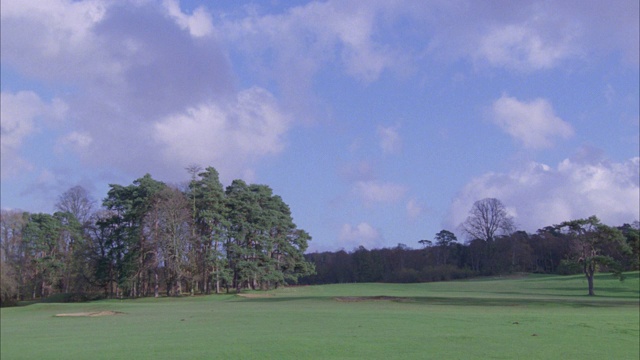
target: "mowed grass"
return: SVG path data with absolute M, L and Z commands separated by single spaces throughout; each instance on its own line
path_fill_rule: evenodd
M 586 297 L 586 282 L 582 276 L 530 276 L 419 284 L 348 284 L 284 288 L 266 293 L 252 292 L 246 297 L 229 295 L 127 300 L 112 300 L 72 304 L 41 303 L 1 310 L 0 359 L 329 359 L 577 359 L 581 358 L 622 359 L 639 359 L 640 353 L 639 277 L 636 271 L 621 282 L 604 273 L 596 277 L 596 297 Z M 61 313 L 92 312 L 117 311 L 123 314 L 97 317 L 55 317 Z

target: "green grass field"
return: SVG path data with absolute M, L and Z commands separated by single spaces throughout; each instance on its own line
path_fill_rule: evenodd
M 596 298 L 586 296 L 586 282 L 582 276 L 530 276 L 419 284 L 350 284 L 285 288 L 265 293 L 248 293 L 245 297 L 230 295 L 128 300 L 110 300 L 75 304 L 45 303 L 1 309 L 1 359 L 363 359 L 623 359 L 639 359 L 640 353 L 639 272 L 633 272 L 622 283 L 606 274 L 598 275 L 595 281 Z M 55 317 L 57 313 L 118 311 L 117 315 L 90 317 Z

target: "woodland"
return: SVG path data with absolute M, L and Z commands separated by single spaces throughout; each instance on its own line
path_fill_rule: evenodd
M 530 273 L 565 275 L 584 274 L 588 285 L 588 295 L 595 295 L 594 274 L 598 272 L 610 272 L 623 281 L 622 272 L 639 270 L 640 222 L 614 227 L 603 224 L 595 215 L 584 219 L 576 219 L 545 227 L 532 234 L 518 229 L 516 224 L 500 200 L 493 198 L 485 198 L 474 203 L 467 218 L 458 228 L 468 240 L 461 243 L 453 232 L 446 230 L 439 231 L 432 240 L 418 240 L 421 249 L 414 249 L 400 242 L 396 247 L 369 250 L 362 246 L 351 252 L 341 251 L 306 254 L 307 260 L 315 265 L 316 273 L 300 279 L 300 283 L 312 285 L 319 284 L 361 282 L 381 282 L 404 283 L 443 281 L 484 276 L 497 276 Z
M 239 292 L 246 290 L 267 290 L 285 285 L 304 285 L 377 282 L 402 283 L 442 281 L 474 277 L 531 273 L 554 274 L 584 274 L 588 282 L 588 295 L 595 295 L 593 280 L 595 272 L 611 272 L 621 278 L 624 271 L 638 270 L 639 222 L 610 228 L 594 216 L 547 226 L 532 234 L 519 230 L 499 199 L 487 198 L 475 202 L 467 219 L 459 228 L 467 239 L 460 241 L 452 231 L 442 230 L 431 240 L 417 240 L 418 250 L 401 242 L 393 248 L 367 249 L 363 246 L 350 250 L 306 253 L 311 236 L 294 224 L 290 207 L 266 185 L 249 184 L 235 179 L 225 190 L 214 167 L 189 166 L 191 180 L 183 186 L 171 186 L 146 175 L 125 186 L 113 183 L 99 207 L 82 186 L 73 187 L 60 196 L 53 214 L 1 210 L 0 262 L 2 274 L 0 291 L 2 306 L 24 301 L 54 297 L 61 301 L 80 301 L 104 298 L 133 298 Z
M 72 188 L 60 196 L 54 214 L 2 211 L 1 227 L 2 304 L 8 304 L 23 300 L 47 298 L 53 295 L 62 296 L 64 301 L 76 301 L 101 298 L 131 298 L 162 295 L 205 294 L 254 289 L 268 289 L 294 282 L 300 277 L 314 272 L 313 265 L 303 258 L 311 236 L 294 224 L 288 205 L 267 186 L 251 184 L 236 179 L 224 190 L 215 168 L 190 167 L 191 181 L 182 189 L 155 180 L 148 174 L 126 186 L 112 184 L 100 207 L 96 207 L 86 190 L 80 186 Z

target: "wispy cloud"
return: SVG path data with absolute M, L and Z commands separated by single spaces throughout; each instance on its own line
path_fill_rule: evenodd
M 377 203 L 389 203 L 396 202 L 402 199 L 407 190 L 405 186 L 393 183 L 388 183 L 376 181 L 357 181 L 354 186 L 354 192 L 365 204 L 370 205 Z
M 492 121 L 512 137 L 522 143 L 524 147 L 535 149 L 547 148 L 553 145 L 552 138 L 560 137 L 565 139 L 570 137 L 574 134 L 572 126 L 560 118 L 556 115 L 551 105 L 547 100 L 539 98 L 529 102 L 521 101 L 515 98 L 504 95 L 494 102 L 491 111 Z
M 372 248 L 377 246 L 381 240 L 381 236 L 378 230 L 366 222 L 362 222 L 354 226 L 350 224 L 343 224 L 340 230 L 339 239 L 341 247 L 350 250 L 359 246 L 363 246 L 367 248 Z
M 0 109 L 1 127 L 0 148 L 2 178 L 13 176 L 21 170 L 31 169 L 31 164 L 20 155 L 23 143 L 28 136 L 35 132 L 41 131 L 46 127 L 46 123 L 37 120 L 61 121 L 67 113 L 67 106 L 62 100 L 55 98 L 49 103 L 42 100 L 34 91 L 22 91 L 17 93 L 5 92 L 0 93 Z
M 510 24 L 504 26 L 494 27 L 481 37 L 476 56 L 485 60 L 492 65 L 518 70 L 537 70 L 548 69 L 556 66 L 563 60 L 577 53 L 573 46 L 571 34 L 566 34 L 558 39 L 555 35 L 545 38 L 536 28 L 520 24 Z
M 400 152 L 402 148 L 402 140 L 400 135 L 398 131 L 398 126 L 391 126 L 387 127 L 383 126 L 377 126 L 377 133 L 380 142 L 380 146 L 384 153 L 391 154 L 396 154 Z
M 81 151 L 91 145 L 93 138 L 88 133 L 84 133 L 76 131 L 73 131 L 58 139 L 57 146 L 57 151 L 63 151 L 67 148 L 70 148 L 75 151 Z
M 419 218 L 424 212 L 424 210 L 423 205 L 418 202 L 418 200 L 412 198 L 407 202 L 406 207 L 407 216 L 408 216 L 410 220 L 415 220 Z

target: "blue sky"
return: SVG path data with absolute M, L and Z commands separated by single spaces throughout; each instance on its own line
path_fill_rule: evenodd
M 493 196 L 503 202 L 521 229 L 532 232 L 541 227 L 595 214 L 612 226 L 640 219 L 639 6 L 637 1 L 316 1 L 116 1 L 2 0 L 1 11 L 2 209 L 51 212 L 58 196 L 73 185 L 82 185 L 101 201 L 110 183 L 127 184 L 147 173 L 160 180 L 178 185 L 190 178 L 184 168 L 192 163 L 217 168 L 225 186 L 236 178 L 269 185 L 291 206 L 296 224 L 312 234 L 311 251 L 382 247 L 403 243 L 413 247 L 445 228 L 464 238 L 458 229 L 475 200 Z

